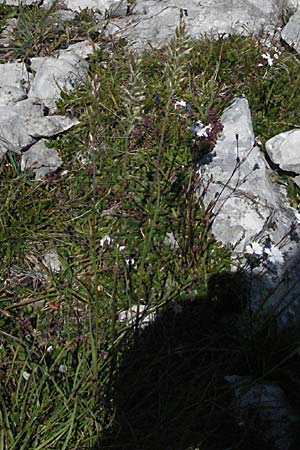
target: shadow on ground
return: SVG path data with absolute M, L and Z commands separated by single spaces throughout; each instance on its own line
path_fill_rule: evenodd
M 230 273 L 216 276 L 211 279 L 208 298 L 190 300 L 180 304 L 181 312 L 173 306 L 166 308 L 152 325 L 143 330 L 123 355 L 117 382 L 114 388 L 114 398 L 116 409 L 113 425 L 94 450 L 230 450 L 272 450 L 272 446 L 263 440 L 263 430 L 259 430 L 256 414 L 250 415 L 244 420 L 237 420 L 236 412 L 232 402 L 232 392 L 228 383 L 224 381 L 224 376 L 233 374 L 258 376 L 262 369 L 259 365 L 266 364 L 265 357 L 266 348 L 261 349 L 262 357 L 258 345 L 270 345 L 274 338 L 267 329 L 263 331 L 269 335 L 266 343 L 258 335 L 259 343 L 245 335 L 241 338 L 242 309 L 241 289 L 243 281 L 239 275 Z M 272 356 L 271 365 L 276 364 L 276 357 Z

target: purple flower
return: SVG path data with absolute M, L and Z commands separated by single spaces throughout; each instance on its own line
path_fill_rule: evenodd
M 89 177 L 92 177 L 93 175 L 93 166 L 94 165 L 91 164 L 87 165 L 85 169 L 86 169 L 86 172 Z

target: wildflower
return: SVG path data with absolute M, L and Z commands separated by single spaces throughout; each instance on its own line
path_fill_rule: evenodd
M 273 59 L 268 52 L 267 52 L 263 54 L 262 57 L 262 58 L 266 59 L 269 66 L 271 67 L 273 64 Z
M 274 264 L 283 264 L 284 262 L 283 254 L 282 254 L 281 250 L 276 247 L 269 247 L 271 248 L 266 248 L 265 247 L 264 252 L 268 257 L 268 261 Z
M 262 256 L 263 256 L 264 250 L 264 246 L 257 242 L 253 242 L 253 243 L 247 245 L 245 250 L 247 254 L 251 255 Z
M 27 331 L 30 325 L 30 321 L 27 317 L 23 316 L 22 315 L 19 319 L 19 324 L 22 331 L 25 332 Z
M 190 105 L 190 104 L 183 100 L 179 100 L 181 101 L 176 101 L 175 104 L 175 109 L 179 108 L 177 107 L 181 107 L 185 108 L 189 115 L 193 116 L 194 114 Z
M 109 246 L 111 244 L 112 240 L 109 235 L 105 235 L 100 241 L 100 247 L 104 247 L 105 245 Z
M 66 366 L 62 364 L 61 364 L 58 369 L 60 373 L 66 373 Z
M 23 371 L 22 374 L 23 378 L 27 381 L 28 381 L 30 377 L 30 373 L 29 373 L 25 371 Z
M 156 92 L 152 97 L 156 104 L 159 105 L 161 104 L 161 100 L 158 94 Z
M 190 127 L 189 128 L 190 131 L 200 138 L 204 138 L 205 142 L 210 148 L 215 145 L 217 138 L 221 133 L 223 129 L 223 124 L 218 120 L 216 115 L 213 110 L 209 110 L 206 115 L 205 124 L 200 121 L 197 122 Z
M 94 172 L 93 166 L 92 164 L 88 164 L 85 168 L 86 172 L 89 177 L 92 177 Z
M 128 268 L 132 268 L 133 267 L 135 262 L 134 258 L 128 258 L 130 259 L 126 259 L 126 264 L 130 267 Z
M 182 107 L 186 108 L 187 104 L 185 101 L 181 100 L 180 101 L 176 101 L 175 104 L 175 109 L 179 108 L 177 107 Z
M 266 261 L 275 265 L 276 264 L 283 264 L 284 262 L 283 254 L 282 254 L 281 250 L 276 247 L 272 246 L 271 242 L 268 241 L 263 245 L 257 242 L 254 242 L 246 246 L 245 251 L 248 255 L 258 257 L 262 257 L 262 259 Z
M 190 127 L 189 128 L 190 131 L 192 131 L 192 133 L 199 137 L 203 137 L 207 138 L 210 130 L 211 130 L 211 126 L 210 124 L 205 126 L 201 121 L 198 121 Z

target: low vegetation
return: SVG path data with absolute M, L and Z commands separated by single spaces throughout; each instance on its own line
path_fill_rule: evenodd
M 198 193 L 197 161 L 202 154 L 211 150 L 222 128 L 218 117 L 236 95 L 246 95 L 250 104 L 255 134 L 263 145 L 267 139 L 300 123 L 299 57 L 275 42 L 274 37 L 207 36 L 195 41 L 188 36 L 182 18 L 170 45 L 138 55 L 129 51 L 124 40 L 108 39 L 96 29 L 92 14 L 85 10 L 66 27 L 54 22 L 55 5 L 46 13 L 37 8 L 10 8 L 0 4 L 0 20 L 16 15 L 18 23 L 11 47 L 2 52 L 2 61 L 48 54 L 77 40 L 88 37 L 98 46 L 89 58 L 90 67 L 87 81 L 70 92 L 62 92 L 58 105 L 60 113 L 79 117 L 80 125 L 50 141 L 64 161 L 63 169 L 39 182 L 30 172 L 21 173 L 19 157 L 8 152 L 0 164 L 0 250 L 1 254 L 0 343 L 0 450 L 87 449 L 207 450 L 268 448 L 250 417 L 242 426 L 236 422 L 231 406 L 232 395 L 224 376 L 233 374 L 253 376 L 255 380 L 279 383 L 297 410 L 300 404 L 299 359 L 299 337 L 297 329 L 279 335 L 269 319 L 253 333 L 242 332 L 239 323 L 245 315 L 248 291 L 243 271 L 231 274 L 230 249 L 215 241 L 210 231 L 213 219 Z M 211 125 L 215 133 L 206 138 L 196 138 L 191 129 L 198 120 Z M 289 176 L 277 180 L 288 185 L 292 205 L 299 205 L 299 190 Z M 135 307 L 136 314 L 132 320 L 124 320 L 124 312 Z M 47 263 L 48 252 L 58 255 L 59 263 Z M 157 320 L 147 328 L 144 323 L 155 314 Z M 273 64 L 262 56 L 268 52 Z

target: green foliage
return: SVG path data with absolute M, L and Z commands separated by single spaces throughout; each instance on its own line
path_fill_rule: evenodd
M 211 404 L 222 407 L 222 421 L 230 402 L 223 378 L 227 373 L 251 373 L 257 377 L 274 377 L 286 348 L 283 344 L 278 358 L 274 356 L 281 339 L 271 327 L 265 335 L 263 326 L 244 334 L 233 319 L 243 317 L 247 284 L 241 273 L 228 275 L 231 265 L 230 250 L 221 246 L 210 233 L 213 217 L 198 194 L 199 179 L 193 153 L 194 137 L 189 128 L 198 120 L 204 121 L 208 111 L 213 110 L 218 117 L 235 95 L 246 95 L 250 102 L 255 132 L 264 141 L 275 134 L 299 123 L 299 62 L 295 56 L 283 52 L 270 68 L 262 58 L 267 46 L 257 38 L 234 36 L 191 40 L 181 19 L 174 38 L 165 48 L 148 51 L 138 56 L 128 51 L 123 40 L 99 38 L 100 47 L 89 57 L 89 78 L 71 92 L 63 92 L 58 105 L 61 113 L 80 118 L 80 125 L 50 141 L 64 160 L 64 170 L 36 183 L 30 173 L 21 174 L 19 158 L 8 154 L 1 166 L 0 199 L 1 298 L 0 303 L 0 449 L 90 449 L 111 428 L 116 409 L 116 381 L 127 353 L 136 342 L 138 324 L 153 312 L 167 316 L 168 321 L 157 328 L 159 332 L 148 348 L 153 360 L 144 352 L 153 383 L 158 369 L 159 380 L 163 379 L 160 370 L 166 370 L 166 380 L 177 389 L 179 402 L 171 398 L 162 407 L 164 420 L 177 412 L 183 425 L 179 432 L 187 429 L 185 421 L 197 410 L 197 428 L 205 420 Z M 11 57 L 28 57 L 47 53 L 84 36 L 95 39 L 96 25 L 88 11 L 82 11 L 72 23 L 72 38 L 59 23 L 53 28 L 53 9 L 47 12 L 32 8 L 19 8 L 18 29 Z M 205 425 L 196 433 L 192 448 L 210 449 L 208 442 L 218 417 L 216 413 L 213 425 Z M 62 267 L 59 273 L 44 265 L 43 255 L 49 248 L 57 251 Z M 120 312 L 135 305 L 141 312 L 133 323 L 120 321 Z M 168 313 L 174 307 L 184 308 L 186 323 Z M 298 205 L 298 190 L 289 183 L 289 194 Z M 197 403 L 187 403 L 179 415 L 177 405 L 196 397 Z M 175 108 L 175 101 L 185 100 L 191 108 Z M 193 374 L 193 382 L 186 396 L 189 377 L 185 364 Z M 181 335 L 187 336 L 187 348 L 180 349 Z M 194 370 L 196 360 L 201 361 L 200 376 Z M 298 345 L 296 340 L 288 350 L 292 355 Z M 174 365 L 164 366 L 171 354 Z M 172 327 L 172 340 L 164 339 Z

